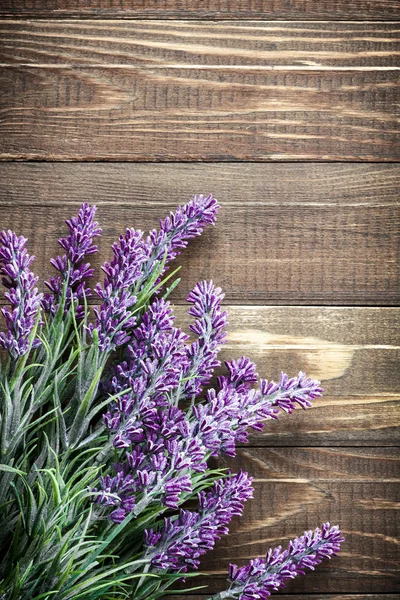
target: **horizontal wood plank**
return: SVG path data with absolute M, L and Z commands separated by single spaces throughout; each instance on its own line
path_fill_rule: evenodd
M 379 67 L 398 68 L 399 40 L 398 23 L 384 22 L 379 23 L 349 22 L 344 23 L 326 22 L 242 22 L 173 21 L 169 22 L 151 21 L 126 21 L 120 20 L 106 21 L 0 20 L 0 32 L 3 43 L 0 52 L 0 59 L 6 64 L 32 64 L 111 67 L 132 66 L 139 67 L 172 68 L 216 67 L 229 69 L 248 66 L 264 68 L 279 67 L 310 67 L 316 70 L 323 68 L 347 67 L 356 70 L 366 66 L 375 69 Z
M 263 555 L 269 547 L 286 543 L 295 536 L 326 521 L 340 525 L 346 538 L 340 556 L 325 562 L 314 572 L 287 584 L 286 593 L 371 593 L 400 591 L 396 580 L 398 551 L 399 468 L 399 449 L 309 448 L 255 449 L 239 450 L 238 457 L 223 462 L 234 470 L 243 469 L 254 475 L 254 498 L 247 502 L 243 516 L 232 523 L 228 537 L 224 537 L 204 560 L 200 568 L 210 574 L 200 582 L 208 583 L 211 590 L 223 589 L 228 563 L 244 564 L 250 557 Z
M 289 304 L 375 304 L 390 305 L 399 303 L 400 210 L 398 199 L 400 165 L 292 164 L 209 164 L 205 165 L 89 164 L 4 164 L 0 166 L 0 222 L 2 228 L 11 228 L 29 237 L 29 250 L 36 256 L 35 270 L 47 279 L 51 273 L 49 258 L 59 252 L 56 239 L 65 233 L 64 219 L 77 211 L 81 202 L 85 200 L 98 204 L 98 218 L 103 227 L 99 255 L 92 257 L 98 273 L 100 265 L 109 257 L 111 244 L 127 226 L 148 229 L 157 225 L 160 218 L 196 193 L 214 193 L 221 203 L 221 210 L 215 227 L 205 231 L 201 238 L 193 241 L 179 259 L 182 281 L 172 299 L 181 302 L 198 279 L 211 278 L 224 289 L 228 303 Z
M 358 20 L 391 19 L 397 20 L 399 16 L 397 0 L 272 0 L 217 0 L 126 0 L 57 0 L 2 0 L 0 15 L 14 17 L 85 18 L 131 18 L 172 19 L 176 18 L 241 19 L 302 19 L 317 20 L 326 19 L 339 20 L 354 19 Z
M 215 22 L 211 23 L 184 21 L 34 21 L 4 20 L 0 25 L 0 52 L 3 119 L 0 126 L 2 159 L 144 161 L 298 161 L 392 161 L 400 158 L 396 115 L 398 107 L 398 30 L 394 24 L 384 23 Z

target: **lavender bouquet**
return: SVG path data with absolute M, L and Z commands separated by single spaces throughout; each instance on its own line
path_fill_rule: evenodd
M 221 307 L 223 293 L 209 281 L 199 282 L 189 294 L 192 339 L 174 324 L 173 310 L 167 298 L 178 282 L 176 269 L 168 272 L 168 265 L 191 240 L 215 221 L 219 205 L 211 195 L 196 197 L 160 222 L 160 227 L 146 235 L 130 227 L 113 246 L 113 258 L 103 266 L 104 280 L 94 287 L 94 314 L 90 314 L 88 300 L 93 294 L 88 282 L 95 272 L 86 260 L 98 250 L 94 240 L 102 232 L 95 218 L 96 208 L 84 203 L 76 216 L 67 221 L 69 234 L 58 241 L 64 251 L 51 261 L 56 273 L 46 284 L 48 293 L 39 293 L 25 238 L 10 231 L 1 233 L 0 266 L 8 306 L 2 309 L 7 328 L 0 336 L 3 357 L 0 378 L 0 600 L 115 600 L 119 598 L 153 600 L 171 592 L 177 580 L 195 575 L 200 559 L 228 529 L 231 518 L 241 515 L 244 504 L 252 495 L 252 481 L 248 474 L 210 468 L 209 459 L 224 453 L 234 457 L 236 442 L 246 442 L 248 428 L 260 430 L 267 419 L 276 419 L 280 410 L 291 414 L 297 405 L 305 409 L 323 392 L 318 381 L 309 380 L 303 372 L 292 378 L 282 373 L 277 383 L 258 378 L 255 364 L 247 357 L 229 361 L 211 389 L 206 387 L 219 363 L 217 354 L 226 337 L 227 314 Z M 264 599 L 290 579 L 337 553 L 343 540 L 340 530 L 327 524 L 290 542 L 287 549 L 270 549 L 264 558 L 255 558 L 244 566 L 230 565 L 227 589 L 211 598 L 249 600 Z

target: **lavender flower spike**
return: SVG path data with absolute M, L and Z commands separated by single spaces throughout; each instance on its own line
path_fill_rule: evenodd
M 220 362 L 217 357 L 220 346 L 226 341 L 226 335 L 224 329 L 227 323 L 227 313 L 221 309 L 221 303 L 224 297 L 220 288 L 214 286 L 213 281 L 203 281 L 196 284 L 186 300 L 192 304 L 188 314 L 195 317 L 195 322 L 189 327 L 198 337 L 187 350 L 190 364 L 185 377 L 193 377 L 186 384 L 184 390 L 186 396 L 197 396 L 201 390 L 201 385 L 208 382 L 215 368 L 219 366 Z
M 127 333 L 136 325 L 136 318 L 130 312 L 137 299 L 134 291 L 134 287 L 142 272 L 142 268 L 147 258 L 147 252 L 144 244 L 142 231 L 129 228 L 124 235 L 120 235 L 119 242 L 114 243 L 112 248 L 114 256 L 110 263 L 106 262 L 102 268 L 106 275 L 103 284 L 96 285 L 96 293 L 102 300 L 101 308 L 95 309 L 97 318 L 95 327 L 99 331 L 100 347 L 101 351 L 112 350 L 129 341 L 131 336 Z
M 240 600 L 266 600 L 274 592 L 285 586 L 285 582 L 299 575 L 304 575 L 306 567 L 312 570 L 326 558 L 336 555 L 340 550 L 340 546 L 344 539 L 341 532 L 337 526 L 330 527 L 330 523 L 325 523 L 320 530 L 318 527 L 315 531 L 307 531 L 302 536 L 290 541 L 287 549 L 283 551 L 280 546 L 269 550 L 265 558 L 257 558 L 250 561 L 246 566 L 239 568 L 231 563 L 229 573 L 230 587 L 225 591 L 213 596 L 211 600 L 221 600 L 225 599 Z
M 68 280 L 68 285 L 65 310 L 70 307 L 73 301 L 80 300 L 91 295 L 91 290 L 86 285 L 86 280 L 93 275 L 94 269 L 90 268 L 90 264 L 83 262 L 86 256 L 96 253 L 98 248 L 93 242 L 93 238 L 101 235 L 101 229 L 94 219 L 97 210 L 95 206 L 90 207 L 87 203 L 83 203 L 77 215 L 66 222 L 71 233 L 65 238 L 60 238 L 58 242 L 66 252 L 63 256 L 58 256 L 50 261 L 53 266 L 60 274 L 45 282 L 52 293 L 46 294 L 42 304 L 45 311 L 54 314 L 57 310 L 61 298 L 64 281 Z M 84 314 L 83 306 L 78 306 L 76 310 L 76 318 L 83 318 Z
M 171 212 L 169 216 L 160 221 L 160 229 L 151 231 L 147 240 L 147 246 L 152 248 L 149 253 L 149 257 L 144 270 L 144 279 L 148 276 L 153 268 L 155 261 L 159 261 L 163 259 L 166 251 L 166 263 L 177 257 L 181 250 L 187 246 L 189 240 L 201 234 L 204 229 L 207 225 L 214 225 L 219 208 L 217 201 L 211 194 L 206 196 L 202 195 L 195 196 L 186 204 L 177 208 L 175 212 Z
M 300 371 L 297 377 L 290 378 L 287 374 L 281 372 L 279 382 L 277 383 L 264 380 L 260 380 L 260 387 L 262 396 L 265 404 L 264 405 L 265 410 L 276 408 L 270 412 L 270 417 L 277 418 L 278 408 L 290 414 L 294 411 L 297 405 L 304 409 L 312 407 L 312 400 L 321 396 L 323 391 L 318 380 L 314 380 L 307 378 L 305 373 Z
M 196 404 L 192 410 L 194 418 L 192 422 L 194 434 L 198 435 L 205 447 L 212 451 L 213 456 L 217 456 L 221 451 L 231 456 L 235 456 L 235 443 L 248 443 L 248 427 L 261 432 L 265 420 L 278 419 L 279 409 L 291 414 L 298 405 L 305 409 L 311 406 L 314 399 L 321 396 L 323 391 L 320 386 L 320 382 L 306 377 L 305 373 L 299 372 L 298 377 L 290 378 L 282 372 L 278 383 L 260 380 L 260 390 L 252 389 L 251 385 L 256 380 L 255 365 L 246 357 L 227 363 L 230 375 L 218 377 L 221 390 L 209 389 L 206 393 L 206 402 Z
M 14 359 L 26 353 L 29 348 L 29 338 L 36 321 L 42 296 L 35 287 L 38 278 L 30 271 L 29 267 L 34 258 L 29 255 L 25 247 L 27 239 L 22 236 L 18 236 L 11 231 L 6 232 L 2 231 L 0 238 L 2 245 L 0 252 L 0 272 L 2 276 L 2 282 L 9 291 L 4 294 L 11 305 L 11 310 L 7 307 L 2 308 L 2 312 L 5 317 L 8 331 L 0 333 L 0 345 L 7 350 Z M 39 343 L 36 339 L 32 346 L 36 348 Z
M 181 509 L 178 516 L 165 518 L 163 527 L 157 532 L 150 530 L 145 532 L 145 541 L 148 548 L 147 555 L 150 559 L 154 569 L 170 569 L 176 571 L 187 572 L 188 568 L 199 568 L 199 557 L 214 547 L 215 541 L 228 533 L 228 525 L 233 516 L 241 516 L 245 501 L 252 496 L 253 490 L 251 480 L 245 472 L 239 473 L 217 481 L 208 492 L 204 491 L 198 495 L 199 503 L 199 513 Z
M 165 264 L 174 259 L 187 244 L 189 240 L 201 234 L 206 225 L 214 224 L 219 207 L 215 198 L 211 195 L 205 197 L 201 195 L 193 197 L 191 201 L 160 221 L 160 230 L 153 229 L 147 238 L 143 238 L 143 232 L 132 228 L 127 230 L 124 236 L 120 236 L 119 242 L 113 245 L 114 257 L 110 263 L 105 263 L 103 269 L 106 275 L 103 285 L 97 285 L 96 292 L 102 300 L 102 304 L 97 313 L 96 329 L 99 331 L 100 347 L 102 351 L 112 350 L 127 343 L 131 338 L 131 331 L 136 323 L 136 318 L 131 315 L 132 308 L 136 302 L 137 298 L 153 271 L 165 258 Z M 162 272 L 158 272 L 159 278 L 154 285 L 160 283 Z M 150 295 L 155 292 L 149 290 Z

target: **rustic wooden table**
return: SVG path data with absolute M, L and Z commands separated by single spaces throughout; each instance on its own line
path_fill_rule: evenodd
M 286 600 L 396 600 L 396 512 L 398 496 L 398 409 L 400 371 L 398 366 L 399 242 L 399 152 L 396 113 L 399 103 L 398 1 L 388 0 L 0 0 L 1 110 L 0 225 L 29 235 L 37 271 L 49 276 L 48 258 L 57 250 L 53 240 L 63 231 L 63 221 L 84 199 L 97 203 L 104 230 L 97 267 L 109 253 L 110 242 L 129 224 L 149 229 L 158 217 L 196 192 L 213 191 L 223 206 L 217 227 L 194 242 L 183 257 L 182 284 L 173 297 L 184 322 L 183 300 L 195 280 L 211 277 L 225 289 L 230 312 L 230 339 L 222 357 L 238 357 L 244 352 L 258 362 L 260 375 L 277 378 L 281 368 L 293 374 L 300 368 L 323 381 L 327 394 L 311 409 L 269 424 L 228 464 L 251 471 L 256 481 L 255 499 L 203 567 L 213 575 L 206 579 L 212 590 L 221 589 L 229 560 L 242 561 L 327 519 L 341 525 L 347 538 L 341 557 L 286 586 Z

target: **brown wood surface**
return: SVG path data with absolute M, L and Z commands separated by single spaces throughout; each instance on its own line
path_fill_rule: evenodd
M 216 226 L 193 242 L 182 257 L 182 283 L 173 296 L 179 325 L 188 326 L 184 298 L 196 280 L 210 278 L 223 287 L 230 316 L 229 341 L 220 353 L 223 360 L 246 354 L 257 362 L 260 377 L 276 379 L 282 369 L 294 375 L 301 369 L 322 381 L 326 393 L 308 410 L 267 422 L 263 432 L 250 435 L 250 445 L 239 447 L 236 459 L 220 460 L 221 465 L 249 471 L 255 478 L 255 498 L 247 504 L 244 516 L 233 523 L 231 532 L 201 564 L 208 576 L 188 581 L 189 585 L 208 584 L 210 592 L 223 589 L 229 561 L 242 563 L 326 520 L 340 524 L 347 538 L 340 557 L 288 585 L 281 600 L 397 600 L 400 591 L 396 571 L 398 554 L 400 373 L 399 366 L 399 174 L 399 34 L 400 3 L 390 0 L 0 0 L 0 25 L 0 229 L 9 227 L 29 237 L 29 250 L 36 255 L 35 269 L 43 278 L 52 274 L 48 259 L 59 251 L 55 239 L 65 233 L 64 219 L 74 213 L 82 201 L 95 202 L 104 231 L 99 253 L 93 260 L 97 270 L 110 253 L 110 244 L 129 225 L 147 230 L 157 225 L 158 218 L 196 193 L 214 193 L 223 206 Z M 194 591 L 174 599 L 208 600 L 209 595 Z
M 323 19 L 342 20 L 350 19 L 361 20 L 380 20 L 399 19 L 399 8 L 397 0 L 197 0 L 89 0 L 19 0 L 1 0 L 0 15 L 8 16 L 61 18 L 76 17 L 105 18 L 140 18 L 163 19 L 185 18 L 234 19 L 300 19 L 319 20 Z
M 398 112 L 399 68 L 398 26 L 390 23 L 353 23 L 137 21 L 88 21 L 4 20 L 0 25 L 0 60 L 3 66 L 0 77 L 2 114 L 0 151 L 3 159 L 166 161 L 236 160 L 265 161 L 319 160 L 366 161 L 391 161 L 399 159 Z
M 201 238 L 194 241 L 182 256 L 182 283 L 172 298 L 181 302 L 198 279 L 211 278 L 223 288 L 229 303 L 394 305 L 399 302 L 400 213 L 398 199 L 400 165 L 286 164 L 195 165 L 59 164 L 0 164 L 0 222 L 4 228 L 13 227 L 30 239 L 29 249 L 36 255 L 36 270 L 47 278 L 52 272 L 48 259 L 60 250 L 55 240 L 65 232 L 64 220 L 76 211 L 83 200 L 95 201 L 99 208 L 98 217 L 104 229 L 98 256 L 93 258 L 97 269 L 109 257 L 112 241 L 129 226 L 145 229 L 157 226 L 158 219 L 181 202 L 186 202 L 194 192 L 203 193 L 213 192 L 222 204 L 216 227 L 207 230 Z

